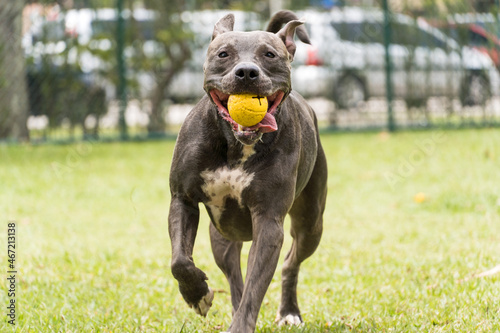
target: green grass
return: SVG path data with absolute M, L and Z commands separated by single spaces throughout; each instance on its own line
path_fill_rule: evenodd
M 500 274 L 482 278 L 473 276 L 500 264 L 500 132 L 496 130 L 469 131 L 348 134 L 329 134 L 322 137 L 329 163 L 329 192 L 322 243 L 316 254 L 303 264 L 300 277 L 299 300 L 306 325 L 300 328 L 278 330 L 274 324 L 279 298 L 280 272 L 276 273 L 263 303 L 257 325 L 257 332 L 500 332 Z M 173 141 L 140 143 L 88 143 L 64 146 L 0 146 L 0 214 L 3 226 L 0 233 L 0 271 L 7 271 L 6 240 L 7 221 L 16 220 L 18 227 L 17 268 L 19 278 L 17 296 L 17 332 L 217 332 L 227 328 L 231 319 L 231 309 L 227 283 L 213 261 L 208 240 L 208 217 L 203 213 L 194 254 L 196 264 L 207 273 L 211 287 L 218 291 L 207 318 L 196 316 L 183 301 L 169 269 L 170 249 L 167 227 L 169 198 L 168 177 Z M 13 330 L 6 322 L 7 295 L 2 291 L 0 298 L 2 312 L 1 333 Z M 414 200 L 416 193 L 423 193 L 426 199 L 420 203 Z M 0 286 L 5 289 L 7 279 L 1 278 Z M 287 236 L 285 249 L 291 245 Z

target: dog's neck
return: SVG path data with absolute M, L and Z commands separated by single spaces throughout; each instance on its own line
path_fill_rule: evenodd
M 275 146 L 276 142 L 280 136 L 280 130 L 270 133 L 265 133 L 259 141 L 251 145 L 245 145 L 236 139 L 229 125 L 219 117 L 219 125 L 222 129 L 223 138 L 224 144 L 220 148 L 220 153 L 224 155 L 226 158 L 228 166 L 232 168 L 242 166 L 244 163 L 255 155 L 264 154 L 269 154 Z

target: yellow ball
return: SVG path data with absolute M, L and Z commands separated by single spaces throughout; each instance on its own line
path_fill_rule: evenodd
M 247 94 L 243 94 L 239 95 L 230 95 L 228 102 L 228 109 L 229 113 L 233 120 L 242 126 L 246 127 L 250 127 L 255 125 L 259 123 L 265 116 L 267 112 L 268 107 L 268 103 L 267 98 L 255 95 Z

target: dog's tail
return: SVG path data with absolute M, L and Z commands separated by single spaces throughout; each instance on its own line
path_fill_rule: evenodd
M 281 10 L 276 13 L 271 19 L 267 27 L 266 31 L 276 33 L 281 29 L 283 25 L 291 21 L 295 20 L 299 20 L 299 19 L 294 12 L 287 10 Z M 296 28 L 296 33 L 300 40 L 305 43 L 311 44 L 310 40 L 304 25 L 301 25 Z

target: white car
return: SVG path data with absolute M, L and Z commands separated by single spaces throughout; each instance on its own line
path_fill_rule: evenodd
M 104 32 L 108 34 L 116 27 L 117 13 L 116 9 L 110 8 L 90 9 L 73 9 L 66 12 L 60 12 L 54 18 L 48 19 L 42 16 L 37 17 L 30 29 L 23 37 L 23 45 L 26 55 L 33 57 L 35 63 L 39 62 L 42 56 L 50 56 L 52 61 L 57 64 L 61 64 L 66 60 L 71 64 L 78 64 L 84 73 L 98 70 L 110 65 L 102 63 L 103 61 L 86 50 L 79 50 L 77 46 L 88 46 L 89 50 L 111 51 L 113 47 L 113 40 L 107 39 L 91 40 L 97 35 Z M 124 19 L 128 19 L 132 16 L 137 23 L 146 25 L 157 17 L 155 11 L 138 8 L 132 12 L 128 9 L 123 12 Z M 78 44 L 68 43 L 68 37 L 77 38 Z M 131 51 L 125 49 L 126 53 Z
M 300 12 L 298 16 L 305 19 L 312 45 L 298 47 L 294 60 L 293 87 L 306 97 L 324 97 L 334 100 L 340 108 L 351 108 L 372 97 L 386 97 L 384 34 L 383 12 L 378 9 L 365 9 L 349 7 L 342 7 L 326 12 L 308 11 Z M 403 99 L 411 106 L 424 105 L 429 97 L 442 96 L 460 99 L 463 105 L 483 104 L 493 95 L 497 95 L 500 81 L 499 75 L 490 58 L 470 47 L 461 47 L 454 41 L 422 20 L 399 14 L 391 14 L 392 42 L 389 49 L 393 69 L 392 79 L 395 98 Z
M 57 65 L 61 65 L 66 61 L 71 64 L 77 65 L 85 73 L 96 73 L 104 71 L 113 71 L 114 61 L 105 61 L 103 57 L 96 56 L 96 53 L 111 53 L 114 41 L 108 34 L 116 28 L 117 12 L 115 8 L 101 8 L 99 9 L 87 9 L 71 10 L 59 13 L 56 18 L 50 21 L 42 17 L 38 18 L 23 40 L 26 55 L 32 57 L 35 64 L 39 64 L 44 56 L 50 56 L 51 61 Z M 180 72 L 176 74 L 168 88 L 167 98 L 177 101 L 193 101 L 198 99 L 204 94 L 203 87 L 203 64 L 210 41 L 215 23 L 222 17 L 230 12 L 235 15 L 235 30 L 255 30 L 261 28 L 261 23 L 257 14 L 253 13 L 240 11 L 207 10 L 200 11 L 176 13 L 176 19 L 180 20 L 184 26 L 186 31 L 191 31 L 193 37 L 190 41 L 191 57 Z M 123 15 L 126 20 L 133 16 L 136 25 L 140 26 L 140 37 L 143 41 L 143 54 L 151 59 L 165 57 L 164 49 L 155 39 L 155 27 L 154 22 L 159 19 L 159 13 L 155 11 L 141 8 L 137 8 L 132 11 L 124 10 Z M 141 69 L 128 71 L 128 76 L 133 77 L 138 83 L 139 91 L 141 96 L 148 96 L 156 85 L 155 73 Z M 129 45 L 124 51 L 125 57 L 132 57 L 135 50 Z M 73 45 L 65 40 L 65 36 L 71 36 L 77 39 L 79 45 Z M 109 94 L 114 95 L 114 89 L 109 86 Z

